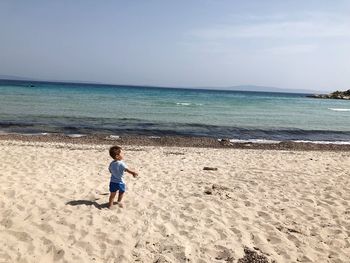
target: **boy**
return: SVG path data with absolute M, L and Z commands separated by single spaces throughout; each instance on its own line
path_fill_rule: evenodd
M 119 191 L 118 198 L 118 202 L 119 207 L 123 207 L 123 204 L 121 203 L 126 187 L 124 180 L 124 171 L 125 171 L 133 175 L 133 177 L 137 177 L 138 175 L 137 173 L 128 169 L 126 165 L 122 160 L 124 155 L 123 156 L 122 148 L 118 146 L 112 146 L 109 150 L 109 154 L 114 160 L 110 163 L 109 168 L 111 175 L 110 183 L 109 187 L 110 191 L 109 203 L 108 208 L 110 208 L 113 206 L 113 202 L 116 195 L 116 192 Z

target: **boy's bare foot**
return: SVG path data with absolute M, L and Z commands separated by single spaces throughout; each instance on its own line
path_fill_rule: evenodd
M 124 207 L 123 203 L 120 203 L 119 201 L 118 205 L 121 209 L 122 208 Z

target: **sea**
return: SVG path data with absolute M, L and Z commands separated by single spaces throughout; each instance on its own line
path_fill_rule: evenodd
M 307 97 L 308 94 L 217 90 L 205 89 L 165 88 L 146 86 L 136 86 L 66 83 L 0 80 L 0 134 L 6 134 L 11 133 L 48 135 L 54 133 L 78 136 L 93 134 L 104 134 L 112 136 L 139 135 L 156 137 L 167 136 L 201 136 L 221 139 L 225 138 L 235 142 L 244 142 L 248 141 L 260 143 L 287 141 L 342 144 L 350 144 L 350 101 L 339 100 L 316 99 Z

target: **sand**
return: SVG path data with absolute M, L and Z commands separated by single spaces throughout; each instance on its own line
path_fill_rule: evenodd
M 111 210 L 107 209 L 109 174 L 107 168 L 110 161 L 108 154 L 108 145 L 81 145 L 77 144 L 10 141 L 2 140 L 0 144 L 0 262 L 159 262 L 253 262 L 250 258 L 259 258 L 255 262 L 350 262 L 350 152 L 314 151 L 193 148 L 142 146 L 125 146 L 125 162 L 141 175 L 137 178 L 125 175 L 128 189 L 124 199 L 125 209 L 114 206 Z M 217 169 L 203 170 L 204 166 Z

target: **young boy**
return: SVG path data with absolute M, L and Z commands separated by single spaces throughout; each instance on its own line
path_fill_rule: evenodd
M 124 171 L 125 171 L 133 175 L 133 177 L 137 177 L 138 175 L 137 173 L 128 169 L 126 165 L 122 160 L 123 160 L 123 155 L 122 148 L 118 146 L 112 146 L 109 150 L 109 154 L 114 160 L 110 163 L 109 168 L 111 175 L 110 183 L 109 187 L 110 191 L 109 203 L 108 208 L 110 208 L 113 206 L 113 202 L 116 195 L 116 192 L 119 191 L 118 198 L 118 202 L 119 207 L 123 207 L 123 204 L 121 203 L 126 187 L 124 180 Z

